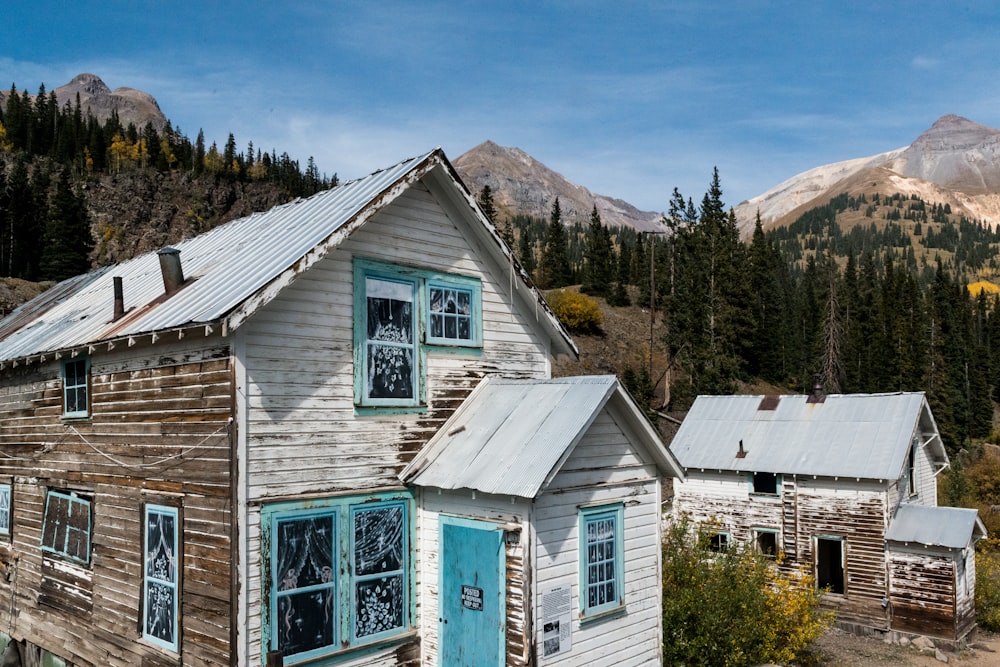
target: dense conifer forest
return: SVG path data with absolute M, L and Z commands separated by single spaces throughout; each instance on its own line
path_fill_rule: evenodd
M 311 157 L 305 169 L 287 154 L 263 151 L 249 143 L 245 150 L 239 150 L 231 133 L 221 150 L 214 141 L 208 146 L 202 131 L 193 142 L 169 123 L 158 132 L 150 122 L 138 129 L 134 124 L 124 125 L 115 114 L 103 122 L 82 110 L 78 95 L 74 104 L 59 105 L 55 95 L 41 86 L 35 96 L 12 87 L 0 109 L 0 275 L 32 281 L 60 280 L 92 269 L 95 240 L 84 191 L 89 185 L 130 173 L 158 173 L 226 183 L 265 184 L 277 189 L 280 200 L 306 196 L 336 184 L 336 178 L 322 176 Z
M 952 215 L 949 206 L 896 194 L 874 193 L 856 198 L 844 195 L 806 213 L 789 226 L 764 232 L 759 220 L 750 241 L 741 240 L 733 213 L 724 206 L 719 175 L 716 171 L 699 206 L 674 189 L 666 219 L 670 234 L 645 234 L 604 227 L 595 209 L 588 226 L 572 225 L 560 236 L 550 224 L 560 214 L 556 201 L 549 221 L 518 216 L 497 222 L 522 262 L 545 289 L 580 284 L 581 291 L 604 298 L 611 305 L 651 304 L 662 314 L 667 334 L 660 343 L 666 349 L 671 369 L 668 410 L 684 411 L 698 394 L 733 394 L 741 382 L 762 382 L 806 393 L 818 382 L 830 393 L 925 391 L 947 446 L 952 453 L 991 436 L 994 400 L 1000 400 L 1000 299 L 995 282 L 1000 234 L 989 226 Z M 637 396 L 652 396 L 650 384 L 662 379 L 631 368 L 626 379 Z M 566 258 L 567 272 L 555 272 L 547 267 L 559 252 Z

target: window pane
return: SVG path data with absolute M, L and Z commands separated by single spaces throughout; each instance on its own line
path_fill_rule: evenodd
M 403 627 L 403 576 L 399 575 L 391 577 L 383 577 L 359 582 L 356 586 L 356 614 L 355 635 L 359 638 Z
M 367 324 L 368 339 L 409 344 L 413 342 L 412 286 L 407 283 L 393 282 L 368 278 L 366 282 L 368 319 Z
M 334 538 L 333 516 L 323 516 L 279 521 L 276 545 L 276 587 L 278 591 L 287 591 L 320 584 L 330 584 L 333 578 Z
M 146 549 L 146 575 L 150 578 L 165 582 L 176 583 L 176 547 L 175 540 L 176 536 L 174 515 L 159 512 L 149 511 L 147 521 Z
M 367 364 L 368 372 L 368 398 L 399 398 L 412 399 L 414 395 L 413 370 L 413 348 L 386 345 L 369 344 Z
M 61 496 L 55 495 L 50 493 L 47 497 L 46 511 L 43 528 L 42 545 L 61 552 L 65 544 L 65 532 L 67 521 L 69 499 Z
M 176 642 L 174 634 L 176 626 L 174 618 L 175 608 L 175 599 L 176 592 L 175 587 L 154 582 L 148 582 L 146 590 L 146 617 L 145 634 L 174 646 Z
M 354 546 L 355 576 L 363 576 L 401 570 L 403 562 L 404 507 L 396 505 L 368 510 L 357 510 L 354 514 Z
M 285 655 L 292 655 L 332 645 L 334 641 L 333 637 L 334 619 L 333 588 L 327 588 L 322 590 L 279 596 L 277 603 L 277 648 Z

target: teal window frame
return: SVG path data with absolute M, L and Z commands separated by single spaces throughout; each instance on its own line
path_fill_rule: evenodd
M 265 664 L 269 653 L 280 652 L 288 665 L 315 660 L 393 641 L 414 632 L 416 615 L 415 574 L 412 553 L 415 537 L 415 508 L 412 493 L 402 491 L 272 503 L 264 506 L 261 512 L 262 544 L 267 546 L 262 552 L 263 589 L 268 592 L 269 604 L 262 605 L 262 657 Z M 320 567 L 331 567 L 329 578 L 324 574 L 318 583 L 312 578 L 299 585 L 305 564 L 296 571 L 278 572 L 283 546 L 279 544 L 283 525 L 301 521 L 329 522 L 329 564 L 321 562 Z M 293 613 L 297 596 L 311 596 L 315 603 L 321 602 L 329 612 L 326 643 L 285 655 L 280 624 L 285 614 Z M 391 556 L 384 555 L 376 562 L 359 559 L 359 541 L 371 547 L 359 518 L 367 513 L 379 513 L 389 518 L 397 512 L 401 513 L 401 530 L 395 536 L 398 540 Z M 359 600 L 359 593 L 370 598 L 377 589 L 385 596 L 400 595 L 396 620 L 388 623 L 374 620 L 367 614 L 358 614 L 371 608 Z
M 45 510 L 43 517 L 40 545 L 43 551 L 63 557 L 70 561 L 89 566 L 91 559 L 91 536 L 92 520 L 90 499 L 81 496 L 74 492 L 65 492 L 50 490 L 46 493 Z M 66 511 L 60 513 L 60 507 L 63 503 Z
M 146 504 L 143 513 L 143 538 L 144 552 L 143 565 L 142 628 L 143 638 L 174 653 L 178 652 L 180 598 L 179 576 L 182 562 L 179 526 L 180 518 L 178 508 L 169 506 Z M 170 602 L 167 620 L 167 638 L 161 637 L 154 628 L 162 627 L 159 614 L 150 617 L 151 608 L 158 605 L 165 595 Z M 158 524 L 154 527 L 151 521 L 155 518 Z M 150 544 L 154 537 L 159 544 Z
M 579 512 L 580 574 L 579 599 L 581 618 L 589 618 L 614 612 L 624 607 L 624 505 L 620 503 L 582 508 Z M 609 584 L 613 589 L 608 591 Z
M 482 284 L 478 278 L 442 273 L 355 257 L 353 268 L 354 300 L 354 396 L 356 408 L 360 410 L 393 408 L 404 411 L 425 409 L 427 401 L 426 373 L 428 352 L 441 353 L 477 353 L 482 347 Z M 411 354 L 408 382 L 401 385 L 410 389 L 397 396 L 383 395 L 398 390 L 396 383 L 404 373 L 381 373 L 374 362 L 376 356 L 390 357 L 404 355 L 408 350 Z M 375 324 L 377 315 L 369 308 L 380 307 L 384 318 L 406 310 L 401 304 L 407 301 L 411 303 L 409 341 L 397 342 L 389 338 L 406 338 L 397 330 L 385 330 Z M 467 313 L 450 313 L 436 307 L 431 313 L 433 294 L 442 292 L 468 297 Z M 456 333 L 454 337 L 448 335 L 444 325 L 437 331 L 437 322 L 458 317 L 469 326 L 467 334 L 459 334 L 458 320 L 454 320 Z M 383 286 L 384 296 L 369 298 L 369 286 L 375 287 L 379 284 Z M 382 392 L 372 390 L 377 377 Z M 372 302 L 381 297 L 382 304 Z M 389 294 L 395 290 L 396 299 Z
M 781 531 L 775 528 L 759 527 L 753 527 L 754 549 L 759 553 L 770 559 L 776 559 L 782 553 L 781 536 Z M 768 553 L 761 548 L 760 539 L 761 535 L 773 535 L 774 539 L 774 553 Z
M 88 356 L 81 356 L 62 360 L 61 367 L 63 410 L 63 417 L 69 419 L 85 418 L 90 416 L 90 360 Z M 82 402 L 83 409 L 79 409 Z
M 10 536 L 11 532 L 12 502 L 13 489 L 11 484 L 0 484 L 0 536 Z

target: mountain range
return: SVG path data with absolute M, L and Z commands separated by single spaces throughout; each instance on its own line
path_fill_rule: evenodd
M 949 204 L 953 212 L 994 226 L 1000 223 L 1000 131 L 956 115 L 945 115 L 908 146 L 869 157 L 849 160 L 817 167 L 801 173 L 734 208 L 738 223 L 744 233 L 751 232 L 758 211 L 765 228 L 792 222 L 808 209 L 824 204 L 830 199 L 844 192 L 853 195 L 876 192 L 914 195 L 930 203 Z
M 750 235 L 758 212 L 765 228 L 792 222 L 804 212 L 844 192 L 854 195 L 874 192 L 911 194 L 932 203 L 946 203 L 958 214 L 993 225 L 1000 224 L 1000 131 L 956 115 L 945 115 L 908 146 L 875 155 L 819 166 L 801 173 L 734 207 L 737 222 L 744 236 Z M 606 225 L 631 227 L 643 231 L 662 231 L 662 213 L 642 210 L 621 199 L 594 192 L 565 178 L 521 149 L 484 141 L 452 161 L 467 186 L 477 195 L 487 184 L 492 190 L 495 205 L 501 214 L 549 218 L 553 201 L 558 197 L 564 221 L 586 223 L 595 206 Z M 112 91 L 97 75 L 84 72 L 54 91 L 60 106 L 80 98 L 81 108 L 103 120 L 116 112 L 123 124 L 133 123 L 139 128 L 150 122 L 159 132 L 168 122 L 153 95 L 123 86 Z M 0 104 L 4 104 L 6 93 L 0 91 Z
M 133 124 L 140 129 L 150 122 L 159 133 L 166 125 L 167 120 L 154 97 L 148 93 L 128 87 L 120 87 L 112 91 L 99 76 L 89 73 L 81 73 L 66 84 L 53 90 L 60 108 L 67 104 L 75 105 L 78 94 L 83 115 L 89 113 L 104 123 L 116 112 L 123 126 Z M 6 105 L 6 101 L 9 91 L 0 91 L 0 104 Z

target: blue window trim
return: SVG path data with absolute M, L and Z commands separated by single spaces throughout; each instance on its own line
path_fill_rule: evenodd
M 467 354 L 479 354 L 483 345 L 482 330 L 482 285 L 480 279 L 414 268 L 355 257 L 353 265 L 353 343 L 355 408 L 358 413 L 415 412 L 426 410 L 427 398 L 426 370 L 428 353 Z M 413 341 L 412 398 L 372 398 L 368 396 L 368 375 L 367 302 L 366 281 L 370 278 L 412 286 L 411 296 L 413 305 Z M 471 297 L 470 339 L 454 339 L 430 336 L 430 291 L 432 287 L 467 291 Z
M 143 518 L 143 538 L 144 554 L 149 554 L 149 546 L 146 542 L 149 535 L 149 521 L 151 515 L 161 515 L 173 518 L 173 528 L 172 543 L 174 547 L 173 581 L 151 576 L 144 557 L 143 564 L 143 601 L 142 618 L 143 638 L 157 645 L 176 653 L 178 649 L 179 625 L 179 599 L 180 595 L 179 580 L 180 569 L 182 560 L 179 536 L 179 513 L 176 507 L 148 504 L 144 507 Z M 173 603 L 171 635 L 174 641 L 168 642 L 147 632 L 149 606 L 146 597 L 149 593 L 150 583 L 161 585 L 173 590 Z
M 284 664 L 292 665 L 331 656 L 376 647 L 392 641 L 411 636 L 415 629 L 416 599 L 414 588 L 416 566 L 412 554 L 415 537 L 415 508 L 412 493 L 400 491 L 272 503 L 261 508 L 262 588 L 271 605 L 262 605 L 262 663 L 266 663 L 268 653 L 277 650 L 277 614 L 278 586 L 282 577 L 277 573 L 276 540 L 279 521 L 309 517 L 329 516 L 334 526 L 333 560 L 335 569 L 333 585 L 334 600 L 333 642 L 328 646 L 284 657 Z M 358 512 L 392 506 L 402 507 L 403 513 L 403 568 L 390 574 L 403 577 L 403 621 L 401 627 L 360 638 L 355 636 L 354 597 L 355 583 L 363 577 L 355 577 L 353 557 L 354 542 L 353 519 Z
M 772 528 L 756 526 L 752 527 L 753 537 L 753 544 L 754 548 L 757 552 L 770 558 L 777 558 L 782 552 L 782 539 L 781 530 L 777 528 Z M 759 536 L 762 534 L 770 534 L 774 535 L 775 547 L 775 554 L 767 554 L 760 549 Z
M 12 505 L 13 489 L 11 484 L 0 484 L 0 535 L 5 536 L 9 536 L 11 532 Z
M 83 355 L 73 358 L 61 360 L 61 367 L 63 418 L 76 419 L 89 417 L 90 413 L 90 360 L 88 356 Z M 71 391 L 78 392 L 82 390 L 84 398 L 84 410 L 67 410 L 70 403 L 69 396 Z M 70 383 L 67 367 L 76 365 L 83 364 L 83 382 Z M 79 371 L 75 375 L 79 377 Z
M 91 518 L 91 501 L 78 495 L 74 492 L 67 493 L 51 490 L 46 494 L 45 509 L 42 525 L 42 533 L 40 539 L 41 550 L 58 555 L 72 562 L 88 565 L 90 564 L 91 536 L 92 523 Z M 86 513 L 86 530 L 71 526 L 67 526 L 62 545 L 48 545 L 44 544 L 47 523 L 49 519 L 49 508 L 52 498 L 56 498 L 68 501 L 69 515 L 73 515 L 74 510 Z M 69 553 L 68 543 L 71 535 L 76 533 L 82 533 L 86 536 L 85 547 L 86 559 L 81 559 Z
M 580 546 L 579 561 L 580 574 L 579 591 L 579 601 L 581 618 L 585 619 L 616 612 L 624 607 L 624 506 L 621 502 L 613 504 L 581 508 L 579 512 L 579 542 Z M 589 596 L 588 569 L 592 566 L 587 538 L 587 529 L 590 524 L 610 519 L 614 521 L 613 547 L 614 551 L 614 598 L 602 604 L 589 605 Z

